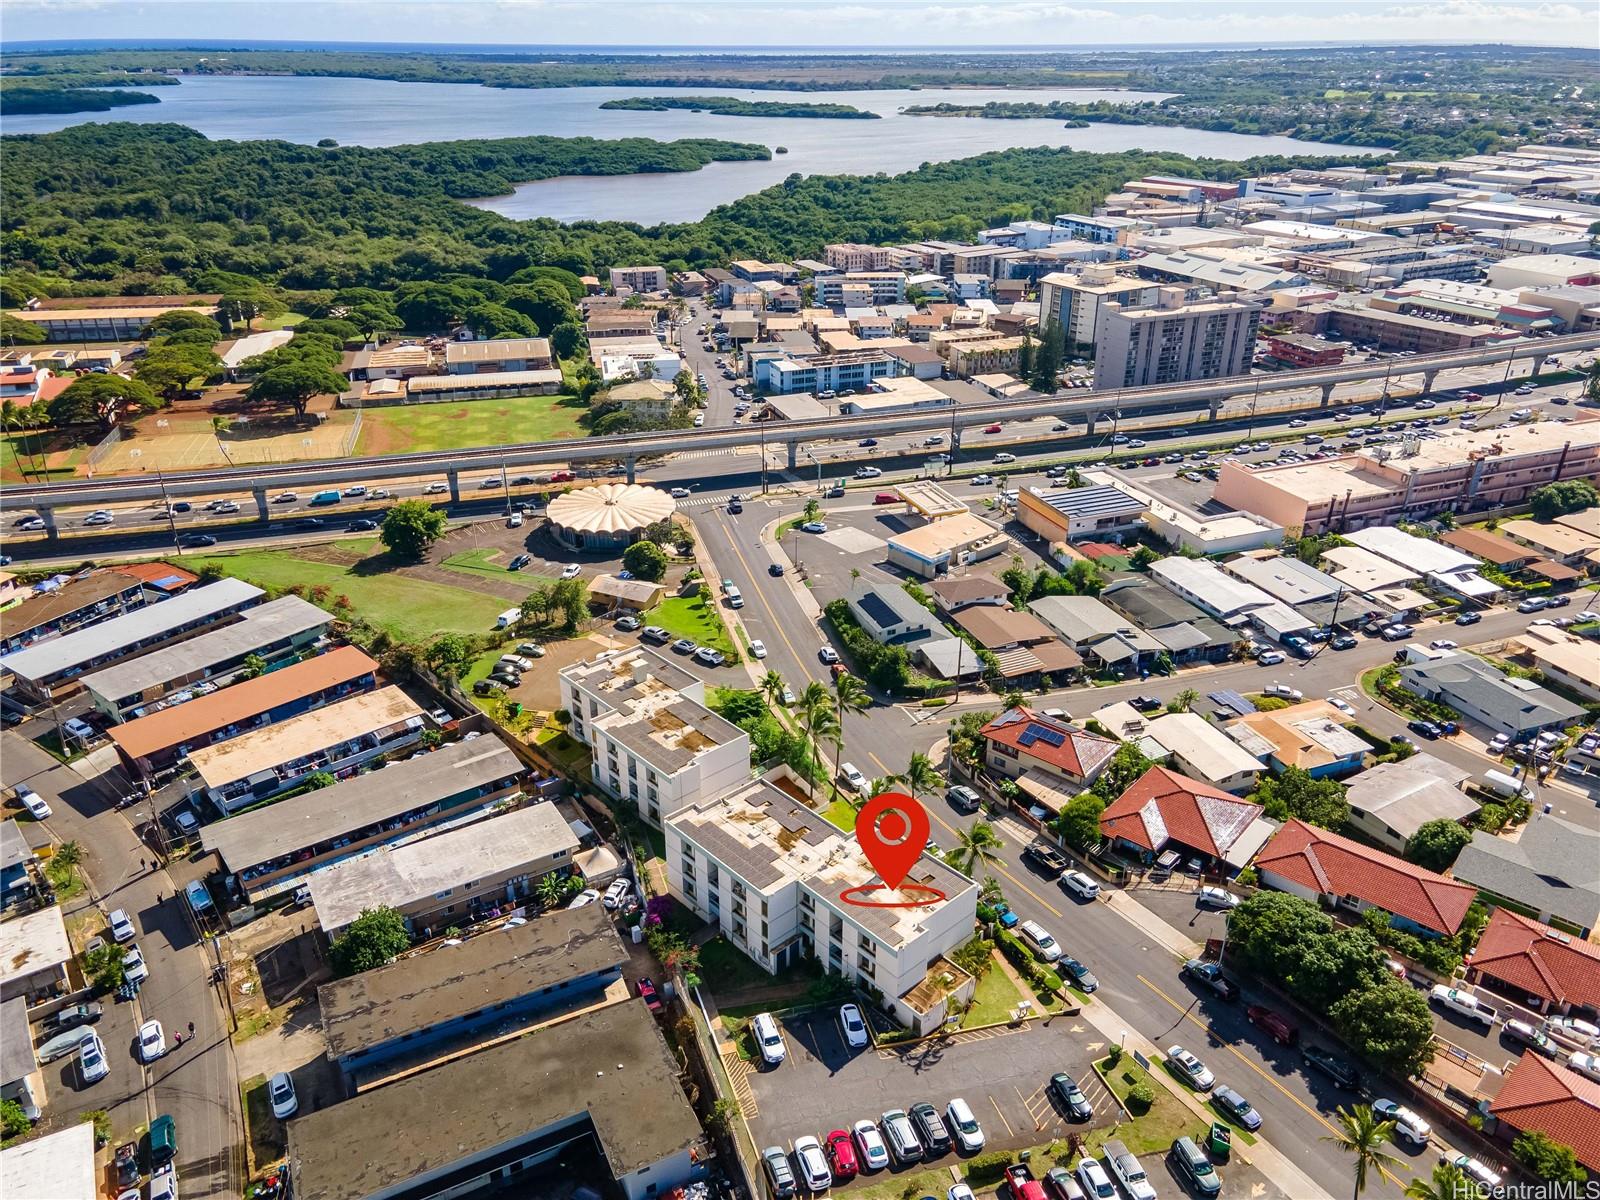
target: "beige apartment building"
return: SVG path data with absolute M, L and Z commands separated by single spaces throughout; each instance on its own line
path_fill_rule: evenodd
M 1352 530 L 1448 509 L 1459 513 L 1520 503 L 1537 489 L 1556 480 L 1600 477 L 1600 420 L 1546 422 L 1481 431 L 1459 431 L 1432 441 L 1407 441 L 1395 452 L 1371 450 L 1335 459 L 1250 470 L 1235 463 L 1223 464 L 1215 491 L 1216 501 L 1309 533 Z
M 963 379 L 978 375 L 997 373 L 1013 374 L 1018 370 L 1024 338 L 1019 337 L 1004 337 L 979 341 L 957 341 L 947 345 L 947 359 L 952 375 Z
M 610 271 L 610 281 L 614 292 L 625 288 L 635 292 L 653 292 L 666 291 L 668 284 L 668 273 L 664 267 L 659 265 L 647 265 L 643 266 L 622 266 L 612 267 Z
M 1160 286 L 1149 281 L 1119 274 L 1111 264 L 1093 264 L 1076 273 L 1057 272 L 1045 275 L 1040 281 L 1040 327 L 1046 327 L 1053 321 L 1062 329 L 1068 350 L 1076 345 L 1087 346 L 1094 344 L 1101 305 L 1112 301 L 1134 308 L 1153 304 L 1158 297 Z
M 823 253 L 824 262 L 834 269 L 847 272 L 885 271 L 896 265 L 891 260 L 891 248 L 852 243 L 826 244 Z
M 1102 304 L 1095 337 L 1095 389 L 1101 390 L 1162 385 L 1245 374 L 1250 368 L 1264 303 L 1226 292 L 1217 299 L 1185 304 L 1183 288 L 1163 287 L 1154 306 L 1130 307 L 1114 302 Z

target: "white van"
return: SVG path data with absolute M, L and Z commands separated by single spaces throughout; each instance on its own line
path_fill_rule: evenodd
M 744 605 L 744 601 L 741 593 L 738 587 L 730 585 L 726 590 L 726 596 L 730 607 L 734 609 L 741 609 Z
M 1054 963 L 1061 958 L 1061 948 L 1052 935 L 1036 922 L 1024 921 L 1017 929 L 1023 940 L 1037 956 L 1047 963 Z
M 776 1021 L 771 1014 L 762 1012 L 752 1018 L 750 1028 L 763 1059 L 768 1065 L 775 1066 L 780 1065 L 786 1057 L 786 1044 Z
M 506 610 L 497 616 L 496 628 L 503 629 L 515 624 L 521 618 L 521 609 L 519 607 Z
M 1520 798 L 1527 801 L 1532 801 L 1534 797 L 1531 789 L 1509 774 L 1491 768 L 1484 773 L 1483 782 L 1485 786 L 1504 796 Z
M 496 670 L 503 670 L 509 668 L 518 672 L 525 672 L 533 669 L 535 665 L 534 660 L 509 652 L 496 661 Z
M 838 772 L 840 780 L 853 791 L 859 794 L 864 794 L 869 786 L 869 782 L 860 770 L 852 763 L 846 762 L 841 764 Z

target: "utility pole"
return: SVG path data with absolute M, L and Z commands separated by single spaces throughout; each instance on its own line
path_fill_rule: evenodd
M 501 475 L 502 489 L 505 502 L 505 514 L 508 518 L 511 514 L 511 502 L 505 457 L 502 454 L 501 463 Z
M 162 495 L 163 505 L 176 553 L 181 557 L 183 548 L 179 540 L 176 528 L 175 517 L 169 496 L 165 487 L 164 476 L 158 464 L 157 468 L 158 482 Z

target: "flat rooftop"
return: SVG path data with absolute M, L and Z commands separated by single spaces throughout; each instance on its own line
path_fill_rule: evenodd
M 230 872 L 240 872 L 475 788 L 522 774 L 522 762 L 495 736 L 451 743 L 419 758 L 403 760 L 320 790 L 306 793 L 205 826 L 202 834 L 205 849 L 217 852 Z
M 110 737 L 132 760 L 170 749 L 191 740 L 255 718 L 275 708 L 377 672 L 378 664 L 354 646 L 339 646 L 322 655 L 228 686 L 213 693 L 110 728 Z
M 209 585 L 193 588 L 173 598 L 145 606 L 130 613 L 20 650 L 0 659 L 0 666 L 22 679 L 41 679 L 69 670 L 122 649 L 259 599 L 264 595 L 262 589 L 238 579 L 225 578 Z
M 549 359 L 551 355 L 549 340 L 539 337 L 452 342 L 445 349 L 445 361 L 450 364 L 496 362 L 512 359 Z M 646 317 L 640 319 L 650 323 L 650 318 Z
M 96 571 L 87 577 L 70 579 L 60 586 L 46 592 L 35 592 L 0 615 L 0 631 L 9 636 L 25 632 L 131 590 L 143 587 L 137 578 L 114 571 Z
M 384 904 L 398 909 L 477 879 L 576 850 L 580 842 L 553 802 L 542 802 L 404 845 L 375 847 L 372 851 L 312 873 L 308 883 L 322 928 L 331 930 L 343 928 L 367 909 Z
M 373 692 L 361 694 L 244 735 L 190 752 L 189 759 L 207 787 L 216 788 L 371 733 L 376 733 L 412 719 L 421 720 L 422 709 L 398 687 L 388 686 Z
M 501 926 L 453 946 L 449 945 L 321 986 L 318 991 L 329 1056 L 336 1059 L 578 978 L 620 966 L 629 958 L 605 908 L 593 903 L 577 909 L 560 909 L 517 926 Z
M 743 789 L 675 813 L 668 821 L 681 835 L 697 844 L 752 886 L 767 893 L 787 882 L 803 883 L 849 922 L 860 926 L 886 944 L 899 948 L 922 934 L 928 908 L 870 908 L 829 900 L 849 888 L 880 881 L 851 833 L 845 833 L 795 799 L 766 781 L 757 781 Z M 906 881 L 936 888 L 947 897 L 931 908 L 938 909 L 975 890 L 973 882 L 925 852 L 911 868 Z
M 0 1194 L 22 1200 L 99 1200 L 100 1173 L 96 1170 L 93 1125 L 80 1122 L 53 1133 L 47 1134 L 0 1151 Z
M 487 387 L 541 386 L 560 382 L 563 376 L 558 368 L 546 368 L 514 371 L 412 376 L 407 382 L 408 391 L 412 393 L 438 392 Z
M 664 692 L 649 696 L 642 696 L 615 712 L 601 716 L 593 722 L 593 727 L 606 733 L 615 741 L 639 755 L 647 764 L 668 775 L 673 775 L 690 765 L 702 753 L 746 736 L 740 729 L 699 703 L 670 692 Z
M 591 659 L 572 664 L 562 669 L 562 677 L 600 694 L 615 707 L 632 698 L 668 690 L 680 693 L 700 683 L 696 676 L 669 660 L 642 647 L 629 648 L 604 652 Z
M 412 1178 L 482 1155 L 587 1112 L 612 1176 L 621 1177 L 684 1151 L 702 1138 L 700 1126 L 682 1093 L 675 1062 L 645 1005 L 634 1002 L 610 1005 L 382 1087 L 294 1120 L 288 1125 L 288 1157 L 295 1195 L 304 1200 L 358 1200 L 402 1185 Z
M 55 905 L 0 923 L 0 986 L 43 970 L 69 962 L 72 955 L 61 908 Z
M 103 697 L 113 700 L 131 697 L 251 653 L 260 647 L 331 625 L 332 615 L 297 596 L 287 595 L 244 611 L 238 622 L 171 646 L 159 654 L 134 659 L 82 677 L 85 687 Z
M 923 558 L 932 558 L 975 542 L 1004 537 L 1001 532 L 977 516 L 969 512 L 943 518 L 893 536 L 889 540 L 889 544 Z

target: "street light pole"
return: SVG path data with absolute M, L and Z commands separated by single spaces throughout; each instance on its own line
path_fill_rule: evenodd
M 501 466 L 501 477 L 503 494 L 505 502 L 505 510 L 508 518 L 511 514 L 511 501 L 509 493 L 509 486 L 507 474 L 506 458 L 502 455 Z

